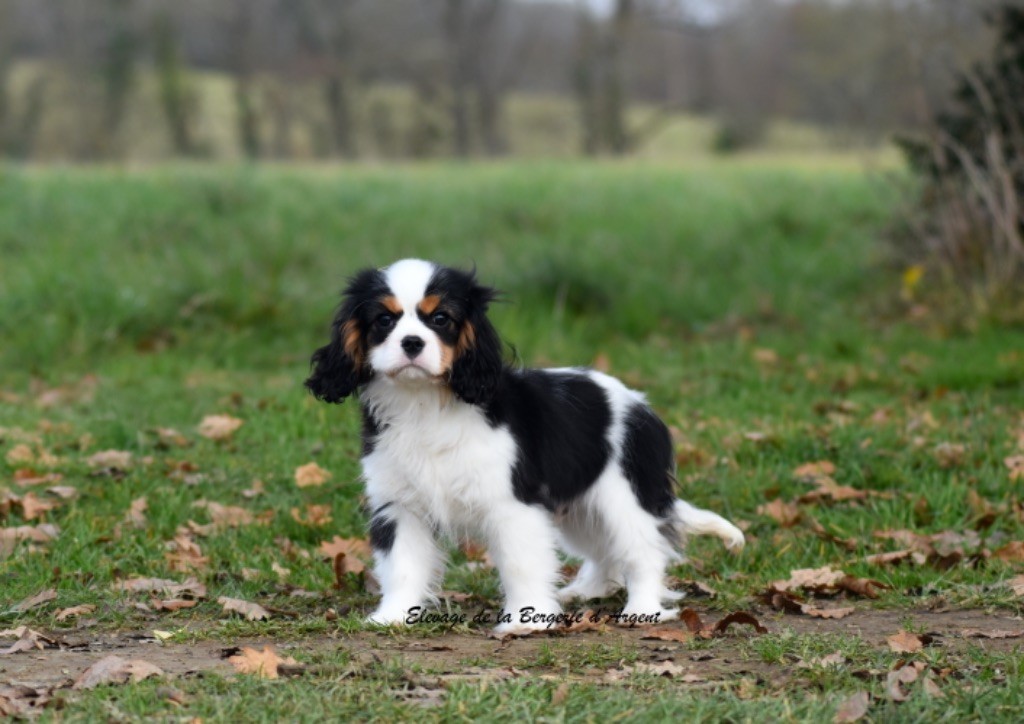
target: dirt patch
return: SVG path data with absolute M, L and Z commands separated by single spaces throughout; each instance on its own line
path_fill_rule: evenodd
M 743 649 L 753 633 L 748 628 L 734 629 L 705 649 L 670 641 L 643 639 L 646 628 L 614 628 L 567 635 L 542 635 L 501 641 L 486 637 L 485 631 L 424 636 L 415 633 L 365 632 L 284 640 L 263 639 L 203 640 L 188 644 L 162 643 L 149 632 L 126 632 L 53 634 L 60 647 L 0 656 L 0 683 L 38 687 L 58 687 L 70 683 L 94 662 L 110 654 L 145 660 L 178 677 L 208 672 L 232 674 L 233 669 L 223 656 L 232 647 L 273 645 L 283 655 L 310 656 L 345 649 L 356 667 L 391 661 L 418 672 L 426 685 L 483 676 L 496 677 L 519 675 L 527 670 L 536 675 L 566 676 L 559 661 L 580 653 L 583 664 L 571 667 L 581 676 L 603 676 L 619 664 L 606 658 L 588 670 L 586 652 L 601 648 L 604 652 L 627 651 L 640 662 L 674 662 L 674 675 L 699 677 L 708 681 L 747 672 L 772 679 L 785 675 L 787 667 L 762 663 Z M 973 644 L 991 651 L 1011 651 L 1024 644 L 1024 622 L 1020 617 L 974 610 L 945 612 L 865 609 L 838 621 L 777 614 L 759 616 L 771 633 L 854 635 L 872 646 L 885 647 L 887 638 L 908 625 L 932 635 L 935 645 L 954 652 Z M 701 612 L 709 620 L 720 618 L 720 614 Z M 1019 634 L 1013 637 L 997 637 L 1008 633 Z

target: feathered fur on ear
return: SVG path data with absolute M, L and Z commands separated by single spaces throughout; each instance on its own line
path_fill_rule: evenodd
M 366 297 L 374 292 L 381 282 L 380 273 L 375 270 L 365 270 L 352 278 L 344 294 L 344 299 L 332 324 L 330 342 L 313 353 L 311 360 L 312 373 L 304 384 L 316 398 L 331 403 L 340 403 L 372 378 L 372 371 L 366 363 L 366 347 L 360 322 L 355 313 Z
M 495 290 L 474 283 L 468 295 L 468 314 L 461 331 L 456 348 L 456 356 L 452 366 L 449 381 L 450 388 L 457 397 L 470 404 L 481 404 L 490 401 L 496 392 L 504 367 L 501 339 L 486 315 L 488 305 L 496 296 Z

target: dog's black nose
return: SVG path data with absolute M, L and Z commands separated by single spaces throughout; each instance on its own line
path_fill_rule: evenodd
M 425 345 L 425 343 L 419 336 L 406 336 L 401 341 L 401 346 L 411 360 L 421 352 Z

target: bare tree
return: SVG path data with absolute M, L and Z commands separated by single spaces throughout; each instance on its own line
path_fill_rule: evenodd
M 631 140 L 627 131 L 626 111 L 628 101 L 624 84 L 623 58 L 626 42 L 636 15 L 637 0 L 616 0 L 611 16 L 604 22 L 594 17 L 591 9 L 584 4 L 579 7 L 578 47 L 575 74 L 576 93 L 583 127 L 583 151 L 588 154 L 604 152 L 623 154 L 631 148 Z
M 120 155 L 118 144 L 120 131 L 128 111 L 129 101 L 135 85 L 135 66 L 140 45 L 135 26 L 134 0 L 107 0 L 104 16 L 106 32 L 101 53 L 101 71 L 103 86 L 103 114 L 99 132 L 101 148 L 96 149 L 101 156 Z
M 174 20 L 167 10 L 158 13 L 153 24 L 154 55 L 159 78 L 161 102 L 170 133 L 174 152 L 185 156 L 194 155 L 197 151 L 192 129 L 193 119 L 196 101 L 188 85 L 185 68 L 180 55 L 178 33 Z
M 253 3 L 249 0 L 234 0 L 229 30 L 231 40 L 231 63 L 234 79 L 234 96 L 239 139 L 244 155 L 250 159 L 259 158 L 262 154 L 259 130 L 259 121 L 255 99 L 253 74 L 254 30 Z

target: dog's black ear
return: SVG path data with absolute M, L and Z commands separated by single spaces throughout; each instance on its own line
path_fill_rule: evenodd
M 450 388 L 457 397 L 470 404 L 484 404 L 492 399 L 497 390 L 504 367 L 501 339 L 486 315 L 488 305 L 496 296 L 495 289 L 474 284 L 468 295 L 467 316 L 464 321 L 456 347 L 449 380 Z
M 345 292 L 345 297 L 332 324 L 330 342 L 313 353 L 311 360 L 312 373 L 304 384 L 316 398 L 331 403 L 340 403 L 372 378 L 372 373 L 366 361 L 366 346 L 362 327 L 356 313 L 365 296 L 372 292 L 373 286 L 379 279 L 379 272 L 368 270 L 354 276 Z

